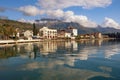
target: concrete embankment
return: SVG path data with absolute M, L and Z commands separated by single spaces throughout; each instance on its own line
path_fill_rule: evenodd
M 34 42 L 38 42 L 42 40 L 38 39 L 34 39 L 32 40 L 0 40 L 0 44 L 10 44 L 23 43 Z

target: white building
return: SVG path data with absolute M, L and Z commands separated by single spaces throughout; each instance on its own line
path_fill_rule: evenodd
M 78 30 L 73 28 L 72 31 L 72 36 L 77 36 L 78 34 Z
M 31 40 L 33 35 L 33 31 L 27 30 L 24 32 L 24 37 L 25 37 L 29 40 Z
M 45 39 L 55 39 L 57 36 L 57 30 L 55 29 L 49 29 L 48 27 L 44 27 L 40 29 L 39 32 L 41 37 Z
M 98 32 L 96 33 L 94 33 L 95 38 L 97 39 L 101 39 L 102 37 L 102 33 Z
M 71 37 L 71 33 L 67 32 L 65 32 L 65 36 L 66 38 L 70 38 Z
M 16 35 L 18 38 L 20 37 L 20 33 L 18 31 Z

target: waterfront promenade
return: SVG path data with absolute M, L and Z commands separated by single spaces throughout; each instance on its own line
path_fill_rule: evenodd
M 34 39 L 32 40 L 0 40 L 0 44 L 10 44 L 21 43 L 34 42 L 38 42 L 42 40 L 38 39 Z

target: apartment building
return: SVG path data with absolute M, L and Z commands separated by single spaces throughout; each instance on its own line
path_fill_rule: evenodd
M 55 29 L 49 29 L 48 27 L 44 27 L 40 29 L 39 30 L 40 37 L 41 37 L 45 39 L 56 39 L 57 37 L 57 30 Z

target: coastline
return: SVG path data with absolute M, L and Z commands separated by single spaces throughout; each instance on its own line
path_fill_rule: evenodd
M 5 44 L 11 44 L 24 43 L 34 42 L 47 41 L 52 41 L 50 40 L 38 39 L 34 39 L 32 40 L 0 40 L 0 45 Z M 103 38 L 101 39 L 82 39 L 76 40 L 75 38 L 75 41 L 84 41 L 97 40 L 112 40 L 116 38 Z M 67 40 L 61 39 L 63 40 L 51 40 L 54 41 L 69 41 Z
M 34 39 L 32 40 L 0 40 L 0 45 L 5 44 L 12 44 L 23 43 L 36 42 L 42 41 L 39 39 Z

